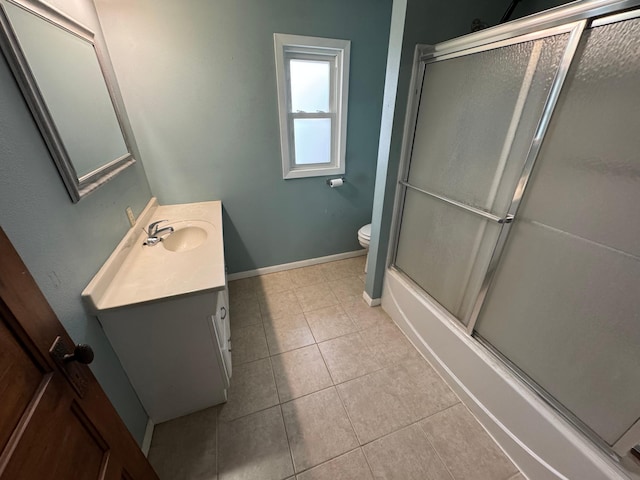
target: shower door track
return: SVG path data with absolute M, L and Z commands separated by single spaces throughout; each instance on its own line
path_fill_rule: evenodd
M 619 463 L 620 459 L 616 452 L 596 433 L 577 417 L 560 402 L 532 379 L 529 375 L 498 350 L 478 333 L 474 332 L 472 336 L 478 343 L 492 354 L 502 363 L 523 383 L 553 409 L 557 411 L 563 418 L 595 444 L 612 459 Z

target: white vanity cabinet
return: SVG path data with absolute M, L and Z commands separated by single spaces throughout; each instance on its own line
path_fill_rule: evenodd
M 154 423 L 159 423 L 203 409 L 226 401 L 226 391 L 231 373 L 229 316 L 226 289 L 217 291 L 197 293 L 100 312 L 99 319 L 105 331 L 145 409 Z
M 160 206 L 153 197 L 139 218 L 82 293 L 87 310 L 98 317 L 104 330 L 145 409 L 154 422 L 158 423 L 203 409 L 226 401 L 226 392 L 232 372 L 228 296 L 225 268 L 221 201 Z M 173 228 L 160 242 L 149 245 L 144 231 L 157 221 Z

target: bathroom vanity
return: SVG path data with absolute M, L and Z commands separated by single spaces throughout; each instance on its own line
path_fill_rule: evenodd
M 159 206 L 153 198 L 138 220 L 82 294 L 83 299 L 88 309 L 97 316 L 106 333 L 145 409 L 154 423 L 159 423 L 224 402 L 232 371 L 228 299 L 223 250 L 221 201 L 177 205 Z M 148 224 L 165 219 L 163 225 L 172 226 L 174 232 L 167 232 L 155 246 L 145 245 L 147 237 L 143 230 Z

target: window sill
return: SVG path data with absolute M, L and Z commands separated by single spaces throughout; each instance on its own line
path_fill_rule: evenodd
M 313 177 L 320 176 L 342 175 L 345 173 L 345 169 L 342 165 L 342 167 L 301 167 L 293 169 L 283 172 L 283 177 L 285 180 L 299 178 Z

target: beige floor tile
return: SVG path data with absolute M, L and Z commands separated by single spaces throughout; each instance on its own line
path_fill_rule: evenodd
M 373 480 L 373 476 L 361 449 L 359 448 L 350 452 L 302 473 L 297 476 L 298 480 Z
M 506 480 L 519 471 L 497 446 L 490 437 L 464 405 L 458 404 L 442 412 L 436 414 L 424 420 L 420 424 L 438 453 L 456 480 Z
M 273 355 L 316 343 L 304 316 L 302 313 L 272 318 L 267 315 L 264 319 L 264 324 L 266 336 L 270 354 Z
M 312 345 L 274 356 L 271 358 L 280 400 L 285 402 L 298 397 L 324 389 L 332 385 L 332 381 L 323 359 L 316 345 Z
M 350 317 L 359 330 L 360 330 L 383 324 L 393 323 L 389 316 L 384 311 L 380 306 L 374 307 L 369 307 L 362 298 L 361 298 L 351 303 L 343 303 L 343 307 L 348 316 Z
M 320 265 L 323 276 L 329 281 L 335 280 L 349 276 L 353 274 L 349 269 L 344 266 L 343 261 L 335 261 L 337 262 L 332 262 L 321 264 Z
M 234 329 L 232 335 L 232 366 L 236 366 L 263 358 L 269 357 L 269 352 L 263 325 L 259 323 L 260 324 Z
M 400 394 L 395 388 L 392 378 L 388 376 L 385 370 L 380 370 L 341 384 L 336 387 L 348 413 L 361 445 L 369 442 L 410 424 L 412 416 L 404 404 Z
M 229 295 L 240 294 L 246 292 L 251 291 L 255 292 L 257 285 L 257 281 L 258 277 L 250 277 L 242 279 L 234 280 L 229 282 Z
M 366 263 L 367 258 L 366 254 L 358 256 L 347 260 L 350 262 L 350 267 L 354 269 L 356 274 L 362 274 L 364 271 Z
M 256 277 L 257 281 L 256 290 L 259 296 L 269 295 L 269 294 L 282 292 L 293 288 L 293 284 L 289 275 L 289 271 L 284 271 L 263 275 Z
M 256 288 L 257 284 L 257 277 L 246 278 L 229 282 L 229 294 L 230 302 L 240 302 L 257 299 L 257 292 Z
M 424 433 L 416 423 L 408 427 L 381 438 L 362 448 L 376 479 L 421 480 L 454 480 L 451 475 L 432 447 Z
M 327 282 L 331 290 L 336 296 L 341 303 L 352 303 L 357 300 L 361 300 L 363 296 L 364 284 L 358 276 L 350 276 L 340 279 Z
M 335 388 L 333 387 L 297 399 L 282 405 L 283 414 L 296 472 L 303 471 L 349 451 L 357 447 L 358 443 L 352 427 Z
M 321 265 L 312 265 L 314 266 L 305 267 L 289 271 L 289 276 L 293 285 L 293 288 L 299 288 L 326 282 L 326 279 L 323 274 Z
M 220 422 L 219 427 L 220 442 L 218 480 L 280 480 L 294 473 L 280 406 L 277 406 L 230 422 Z
M 339 303 L 338 299 L 326 283 L 319 284 L 295 289 L 294 291 L 299 302 L 302 308 L 303 312 L 308 312 L 335 305 Z
M 266 295 L 259 298 L 260 309 L 263 319 L 268 316 L 268 317 L 273 318 L 301 313 L 302 313 L 302 309 L 295 294 L 292 290 Z
M 329 307 L 324 308 L 310 312 L 306 312 L 305 316 L 314 336 L 315 340 L 319 343 L 329 339 L 355 332 L 357 329 L 353 322 L 340 305 L 334 305 Z
M 148 458 L 161 480 L 169 480 L 179 478 L 187 478 L 197 480 L 206 480 L 215 479 L 217 467 L 216 462 L 216 417 L 218 413 L 218 407 L 213 407 L 190 415 L 156 425 Z
M 369 348 L 374 354 L 379 363 L 383 366 L 388 366 L 410 359 L 422 359 L 420 354 L 395 324 L 390 322 L 377 325 L 360 332 L 361 337 Z
M 366 256 L 357 257 L 321 264 L 323 274 L 328 281 L 337 280 L 341 278 L 357 275 L 364 273 L 364 264 Z
M 400 395 L 405 406 L 412 416 L 412 421 L 420 420 L 450 407 L 461 401 L 431 366 L 424 359 L 411 359 L 388 368 L 387 372 Z
M 326 363 L 334 383 L 338 384 L 367 374 L 382 368 L 376 359 L 374 355 L 368 348 L 358 333 L 353 333 L 348 335 L 342 336 L 319 344 L 319 348 Z
M 227 421 L 264 409 L 278 404 L 279 402 L 270 359 L 266 358 L 234 367 L 228 394 L 228 401 L 221 407 L 220 416 L 221 420 Z
M 198 480 L 271 479 L 295 480 L 292 454 L 298 473 L 297 480 L 350 480 L 380 478 L 407 480 L 461 480 L 525 480 L 477 422 L 380 307 L 369 308 L 361 298 L 365 256 L 320 265 L 230 282 L 230 305 L 234 370 L 228 403 L 156 426 L 149 457 L 161 480 L 188 479 Z M 302 313 L 302 302 L 307 310 L 321 304 L 328 298 L 337 303 Z
M 229 309 L 230 319 L 230 324 L 233 332 L 235 328 L 239 327 L 240 328 L 252 325 L 260 324 L 262 321 L 260 306 L 257 298 L 251 298 L 237 301 L 231 296 Z

